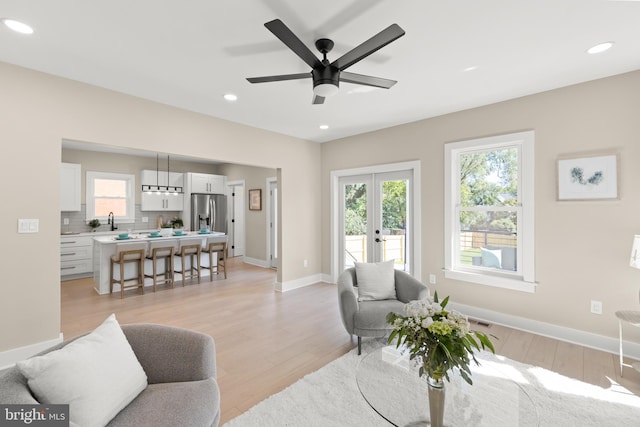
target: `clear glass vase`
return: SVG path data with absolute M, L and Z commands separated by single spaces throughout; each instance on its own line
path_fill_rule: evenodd
M 430 419 L 430 427 L 443 427 L 444 412 L 445 406 L 445 387 L 443 379 L 436 379 L 429 377 L 427 378 L 428 388 L 429 407 Z

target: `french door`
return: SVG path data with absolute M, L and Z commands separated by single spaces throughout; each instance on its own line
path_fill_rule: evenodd
M 339 261 L 340 270 L 354 266 L 356 262 L 377 262 L 393 260 L 396 269 L 412 272 L 414 221 L 412 212 L 413 198 L 413 170 L 408 170 L 395 171 L 344 176 L 339 178 Z

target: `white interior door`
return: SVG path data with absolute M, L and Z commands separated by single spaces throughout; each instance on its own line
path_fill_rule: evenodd
M 244 182 L 229 182 L 227 186 L 227 195 L 228 201 L 227 205 L 228 213 L 228 257 L 244 256 L 245 251 L 245 198 L 245 187 Z
M 412 199 L 412 170 L 344 176 L 339 179 L 339 226 L 340 232 L 339 263 L 341 269 L 352 267 L 355 262 L 377 262 L 394 260 L 395 268 L 405 271 L 412 271 L 411 260 L 413 256 Z

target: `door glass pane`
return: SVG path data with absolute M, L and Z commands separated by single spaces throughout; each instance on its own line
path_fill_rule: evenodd
M 407 180 L 392 180 L 382 182 L 382 202 L 381 211 L 382 215 L 381 260 L 384 261 L 395 259 L 395 268 L 405 270 L 406 266 L 407 243 L 406 239 L 407 217 Z
M 344 268 L 353 267 L 355 262 L 367 262 L 367 238 L 366 234 L 367 230 L 367 185 L 364 183 L 357 183 L 353 184 L 344 184 L 344 246 L 345 250 L 344 257 Z
M 461 211 L 460 216 L 460 240 L 459 244 L 460 262 L 462 266 L 486 268 L 517 272 L 517 211 Z

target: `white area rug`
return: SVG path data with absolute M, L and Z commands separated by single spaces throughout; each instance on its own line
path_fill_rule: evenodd
M 482 353 L 479 358 L 484 363 L 473 376 L 483 375 L 482 369 L 491 369 L 493 373 L 499 370 L 503 378 L 488 377 L 487 389 L 495 396 L 497 409 L 505 400 L 500 396 L 501 390 L 500 381 L 505 381 L 505 377 L 521 386 L 532 399 L 541 427 L 579 427 L 640 426 L 640 397 L 634 395 L 623 388 L 614 384 L 608 390 L 562 376 L 541 368 L 520 363 L 488 353 Z M 343 426 L 390 426 L 366 402 L 359 392 L 355 377 L 356 370 L 361 358 L 354 350 L 317 371 L 308 375 L 281 392 L 271 396 L 248 411 L 225 424 L 224 427 L 246 427 L 315 426 L 320 427 Z M 492 426 L 517 427 L 513 419 L 500 422 L 493 420 L 473 418 L 475 410 L 465 410 L 468 415 L 456 420 L 445 420 L 445 424 L 455 427 L 488 425 Z M 367 341 L 363 347 L 363 354 L 382 345 Z M 477 387 L 480 381 L 476 381 L 474 392 L 488 392 Z M 448 393 L 447 404 L 453 404 L 454 399 Z M 398 405 L 402 406 L 403 402 L 399 400 Z

